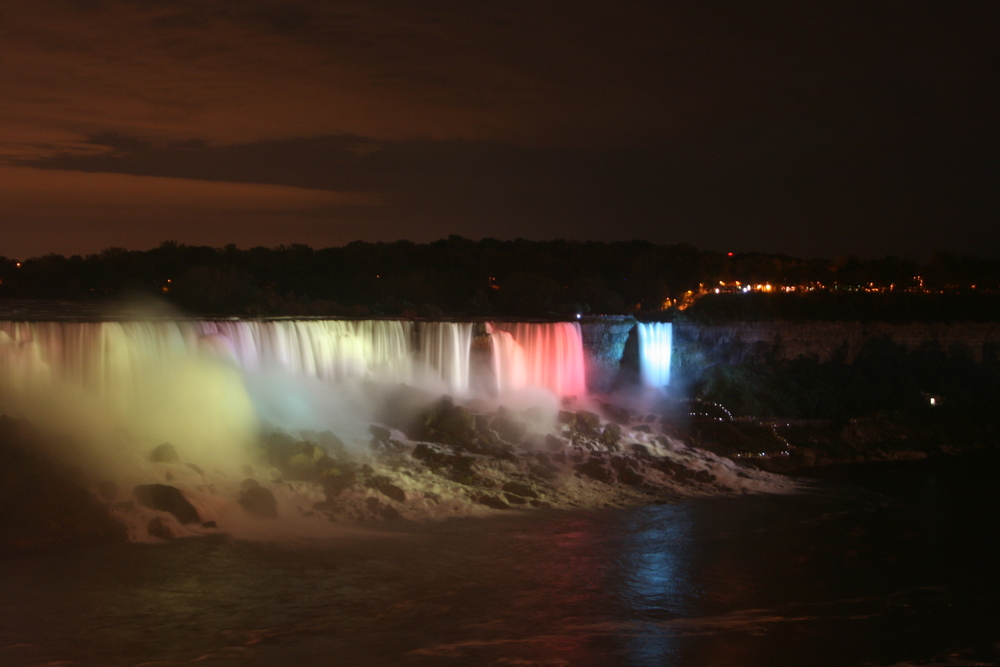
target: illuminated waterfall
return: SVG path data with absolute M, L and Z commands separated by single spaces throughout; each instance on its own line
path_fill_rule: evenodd
M 430 374 L 433 379 L 441 382 L 450 393 L 461 395 L 468 394 L 470 381 L 470 355 L 473 327 L 472 323 L 438 322 L 421 322 L 419 326 L 420 349 L 416 356 L 418 361 Z
M 279 321 L 199 321 L 190 323 L 200 335 L 219 340 L 211 344 L 213 349 L 229 348 L 240 367 L 252 371 L 285 371 L 295 376 L 338 382 L 354 379 L 372 378 L 388 382 L 411 382 L 413 374 L 410 339 L 412 326 L 410 322 L 386 320 L 344 321 L 334 320 L 283 320 Z
M 83 449 L 66 444 L 63 454 L 76 451 L 74 463 L 92 465 L 108 473 L 127 470 L 154 446 L 164 442 L 183 443 L 187 459 L 206 469 L 231 469 L 250 445 L 256 433 L 256 415 L 239 371 L 231 364 L 216 362 L 200 353 L 200 331 L 190 322 L 50 322 L 28 323 L 0 322 L 0 412 L 26 418 L 73 442 L 87 443 Z
M 496 380 L 496 391 L 501 395 L 522 389 L 527 385 L 526 370 L 523 349 L 514 339 L 510 333 L 496 329 L 488 324 L 488 330 L 491 336 L 493 359 L 493 368 Z
M 494 365 L 500 393 L 529 386 L 545 387 L 559 396 L 583 396 L 586 391 L 582 337 L 579 324 L 575 322 L 557 322 L 553 323 L 493 323 L 490 327 L 493 337 Z
M 331 398 L 356 381 L 415 384 L 461 396 L 470 394 L 472 323 L 383 320 L 274 320 L 262 321 L 168 320 L 156 321 L 56 322 L 0 322 L 0 412 L 62 427 L 67 432 L 90 429 L 92 437 L 110 443 L 123 437 L 139 442 L 200 442 L 208 449 L 213 441 L 249 442 L 259 419 L 292 427 L 300 415 L 318 418 L 332 410 Z M 505 395 L 531 387 L 545 388 L 559 396 L 584 396 L 586 391 L 581 330 L 576 322 L 553 323 L 498 323 L 491 326 L 495 391 Z
M 646 387 L 661 388 L 670 384 L 670 370 L 672 346 L 672 323 L 637 323 L 639 346 L 640 368 L 642 382 Z
M 49 322 L 0 322 L 0 379 L 10 394 L 30 382 L 67 381 L 101 394 L 132 386 L 148 377 L 150 363 L 173 363 L 179 359 L 215 358 L 248 372 L 280 372 L 335 384 L 357 379 L 413 383 L 417 367 L 450 392 L 465 395 L 470 387 L 470 351 L 473 327 L 471 323 L 376 320 L 351 321 L 321 320 L 226 321 L 204 320 L 167 321 Z M 585 394 L 582 340 L 578 323 L 555 323 L 497 323 L 492 325 L 495 369 L 499 389 L 506 391 L 532 386 L 545 387 L 560 396 Z M 418 331 L 416 350 L 413 341 L 414 325 Z

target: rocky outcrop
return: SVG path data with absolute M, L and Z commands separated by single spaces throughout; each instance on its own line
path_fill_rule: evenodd
M 248 479 L 243 482 L 243 490 L 239 493 L 237 500 L 240 506 L 249 514 L 257 518 L 274 519 L 278 517 L 277 501 L 272 491 L 262 486 L 253 479 Z
M 628 369 L 633 369 L 630 375 L 635 375 L 635 359 L 630 363 L 622 363 L 626 353 L 626 344 L 630 335 L 634 336 L 635 319 L 630 317 L 604 317 L 600 318 L 587 318 L 580 322 L 584 351 L 584 358 L 588 389 L 592 392 L 609 392 L 628 378 L 621 377 L 625 368 L 625 375 L 629 375 Z
M 180 458 L 175 448 L 170 442 L 165 442 L 153 449 L 150 455 L 150 461 L 161 463 L 180 463 Z
M 738 364 L 755 363 L 811 357 L 822 363 L 833 360 L 852 363 L 871 340 L 888 340 L 910 352 L 921 349 L 937 349 L 952 357 L 968 358 L 977 363 L 996 362 L 1000 343 L 1000 325 L 994 323 L 904 324 L 845 322 L 780 322 L 733 322 L 717 325 L 709 325 L 677 322 L 673 327 L 675 364 L 681 370 L 717 363 Z
M 133 490 L 133 496 L 140 505 L 152 509 L 171 513 L 181 524 L 200 523 L 201 519 L 195 507 L 187 500 L 179 489 L 171 485 L 159 484 L 137 485 Z
M 795 322 L 775 321 L 710 324 L 676 321 L 673 325 L 673 369 L 680 377 L 695 378 L 706 368 L 715 364 L 748 364 L 811 358 L 820 362 L 839 361 L 851 364 L 872 340 L 886 340 L 910 352 L 918 350 L 939 350 L 951 358 L 966 358 L 976 363 L 996 363 L 1000 357 L 1000 324 L 975 322 L 894 324 L 882 322 Z M 639 376 L 639 359 L 635 320 L 631 318 L 592 318 L 581 321 L 589 390 L 599 392 L 606 392 L 623 385 L 635 384 Z

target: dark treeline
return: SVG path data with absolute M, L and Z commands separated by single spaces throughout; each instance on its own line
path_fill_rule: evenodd
M 935 308 L 943 319 L 979 319 L 994 306 L 983 306 L 1000 289 L 1000 261 L 938 254 L 926 264 L 889 257 L 878 260 L 823 260 L 757 253 L 726 254 L 700 250 L 686 244 L 660 245 L 642 241 L 614 242 L 470 240 L 455 236 L 423 245 L 407 241 L 387 243 L 354 242 L 342 247 L 315 249 L 302 245 L 240 250 L 232 245 L 220 248 L 166 242 L 146 252 L 112 248 L 90 256 L 47 255 L 17 262 L 0 256 L 0 298 L 80 300 L 111 297 L 137 293 L 156 293 L 192 313 L 224 315 L 442 316 L 447 315 L 565 317 L 580 314 L 661 313 L 668 302 L 719 283 L 791 285 L 817 284 L 825 288 L 805 299 L 773 294 L 723 294 L 702 299 L 682 314 L 667 310 L 664 317 L 745 318 L 789 317 L 807 307 L 810 317 L 849 319 L 885 315 L 890 295 L 851 291 L 861 288 L 893 288 L 895 295 L 920 286 L 926 292 L 945 292 L 965 298 Z M 906 302 L 901 317 L 926 317 L 927 307 Z

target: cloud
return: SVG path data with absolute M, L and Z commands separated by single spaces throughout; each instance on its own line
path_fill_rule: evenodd
M 245 4 L 217 1 L 152 3 L 109 0 L 96 3 L 42 1 L 35 3 L 5 3 L 0 28 L 0 50 L 5 72 L 0 91 L 5 103 L 0 111 L 0 157 L 24 153 L 33 145 L 41 156 L 73 131 L 83 136 L 110 130 L 151 139 L 180 140 L 196 137 L 217 144 L 347 133 L 389 140 L 420 137 L 544 141 L 583 130 L 607 132 L 622 125 L 645 125 L 646 132 L 663 125 L 662 109 L 653 109 L 648 98 L 661 98 L 656 81 L 648 79 L 648 59 L 641 57 L 652 38 L 650 26 L 635 25 L 629 36 L 630 47 L 617 46 L 606 25 L 593 24 L 585 9 L 540 11 L 528 5 L 470 10 L 448 3 L 417 9 L 380 3 L 258 2 Z M 47 140 L 23 142 L 23 133 L 4 130 L 10 122 L 34 126 Z
M 516 0 L 501 3 L 296 0 L 93 0 L 0 1 L 0 164 L 12 169 L 39 201 L 21 195 L 16 214 L 0 210 L 5 225 L 43 224 L 32 248 L 67 239 L 97 243 L 65 221 L 78 221 L 105 245 L 126 245 L 95 225 L 116 219 L 114 230 L 148 246 L 173 233 L 135 232 L 129 220 L 173 231 L 185 220 L 188 242 L 329 244 L 364 239 L 433 238 L 449 234 L 508 237 L 643 238 L 806 254 L 878 237 L 881 247 L 939 233 L 941 220 L 957 235 L 980 240 L 983 221 L 995 218 L 996 90 L 991 63 L 998 3 L 954 3 L 951 10 L 893 0 L 876 8 L 861 0 L 747 12 L 743 3 L 541 3 Z
M 178 178 L 64 171 L 0 166 L 0 199 L 5 203 L 0 214 L 0 255 L 24 257 L 57 252 L 66 254 L 95 252 L 112 245 L 141 248 L 151 247 L 168 237 L 221 246 L 236 239 L 259 239 L 260 244 L 277 245 L 286 237 L 310 239 L 317 220 L 328 234 L 339 216 L 380 204 L 374 197 L 364 194 L 331 192 L 276 185 L 212 182 Z

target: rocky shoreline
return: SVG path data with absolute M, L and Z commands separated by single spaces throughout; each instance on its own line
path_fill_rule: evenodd
M 972 432 L 963 432 L 946 413 L 874 415 L 846 423 L 733 420 L 721 406 L 695 402 L 662 402 L 654 412 L 636 414 L 609 402 L 587 407 L 567 405 L 553 415 L 537 408 L 519 411 L 436 397 L 402 385 L 383 396 L 377 422 L 368 425 L 366 437 L 345 441 L 331 431 L 267 432 L 238 476 L 207 472 L 185 459 L 183 445 L 162 444 L 148 453 L 143 482 L 127 488 L 110 480 L 89 478 L 31 452 L 38 433 L 26 423 L 5 417 L 0 422 L 0 458 L 4 479 L 0 492 L 0 554 L 28 553 L 124 540 L 153 541 L 216 532 L 262 536 L 262 527 L 295 522 L 306 533 L 321 525 L 353 526 L 489 515 L 494 512 L 639 506 L 721 494 L 791 492 L 797 487 L 796 476 L 812 476 L 824 466 L 919 459 L 996 446 Z
M 111 480 L 84 477 L 32 453 L 31 426 L 6 417 L 2 423 L 7 482 L 0 506 L 0 553 L 32 552 L 58 546 L 129 539 L 147 541 L 219 531 L 238 531 L 240 526 L 292 520 L 343 525 L 361 525 L 401 520 L 420 521 L 541 508 L 569 509 L 634 506 L 718 494 L 783 491 L 795 486 L 787 480 L 690 446 L 676 437 L 668 420 L 660 415 L 633 415 L 611 405 L 601 406 L 601 414 L 585 409 L 564 409 L 553 415 L 536 408 L 520 411 L 459 404 L 446 395 L 429 402 L 427 394 L 402 385 L 385 397 L 379 422 L 368 425 L 366 438 L 345 442 L 332 432 L 271 432 L 264 436 L 239 477 L 203 470 L 185 458 L 183 445 L 162 444 L 149 452 L 143 483 L 128 487 Z M 58 521 L 71 533 L 50 537 L 47 526 Z M 28 481 L 38 474 L 47 477 L 48 483 L 33 488 Z

